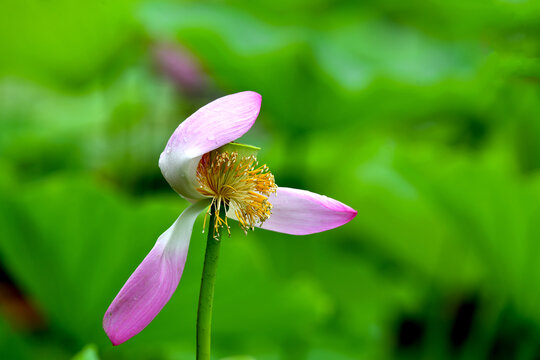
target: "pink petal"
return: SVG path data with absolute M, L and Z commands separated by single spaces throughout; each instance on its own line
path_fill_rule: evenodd
M 237 139 L 247 132 L 253 125 L 259 113 L 262 99 L 261 95 L 255 92 L 249 91 L 244 91 L 219 98 L 204 106 L 198 110 L 179 125 L 169 140 L 167 147 L 173 150 L 178 147 L 192 157 L 197 157 Z
M 203 197 L 194 189 L 198 186 L 195 176 L 195 172 L 200 156 L 219 147 L 237 139 L 247 132 L 254 123 L 259 113 L 262 99 L 258 92 L 246 91 L 222 97 L 202 107 L 179 125 L 169 140 L 167 146 L 160 156 L 159 165 L 166 180 L 176 192 L 188 199 L 199 199 Z
M 174 292 L 181 278 L 187 255 L 192 228 L 195 220 L 200 211 L 210 204 L 206 201 L 202 201 L 189 206 L 168 230 L 160 236 L 155 245 L 150 252 L 127 281 L 106 312 L 103 321 L 103 327 L 114 346 L 119 345 L 137 334 L 149 324 L 169 300 Z
M 188 252 L 177 254 L 176 258 L 164 253 L 164 249 L 160 246 L 156 245 L 130 277 L 105 314 L 103 326 L 113 345 L 119 345 L 137 334 L 149 324 L 169 300 L 178 285 Z
M 270 196 L 268 201 L 273 205 L 271 217 L 263 223 L 260 228 L 295 235 L 305 235 L 329 230 L 345 224 L 352 220 L 356 216 L 357 211 L 346 205 L 338 201 L 328 197 L 303 190 L 282 187 L 278 187 L 277 193 Z

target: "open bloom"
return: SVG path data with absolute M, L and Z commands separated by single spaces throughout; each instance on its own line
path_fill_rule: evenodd
M 307 191 L 276 186 L 273 176 L 265 165 L 259 166 L 249 147 L 230 144 L 249 130 L 258 116 L 262 97 L 255 92 L 247 91 L 222 97 L 204 106 L 179 125 L 169 140 L 159 160 L 159 166 L 166 180 L 175 191 L 191 203 L 169 229 L 160 236 L 150 252 L 127 281 L 106 312 L 103 321 L 103 326 L 113 345 L 121 344 L 138 333 L 148 325 L 170 299 L 180 280 L 186 260 L 193 225 L 198 214 L 204 210 L 208 213 L 212 210 L 217 217 L 216 226 L 228 227 L 227 218 L 218 217 L 220 206 L 225 206 L 227 217 L 235 219 L 246 232 L 255 227 L 295 235 L 303 235 L 324 231 L 343 225 L 356 216 L 357 212 L 339 201 Z

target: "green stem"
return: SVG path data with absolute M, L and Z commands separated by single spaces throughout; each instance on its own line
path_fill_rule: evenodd
M 197 349 L 196 360 L 210 360 L 211 346 L 211 326 L 214 290 L 219 253 L 221 242 L 219 239 L 221 235 L 217 234 L 218 240 L 214 238 L 214 226 L 216 219 L 214 208 L 211 213 L 207 237 L 207 244 L 204 263 L 200 292 L 197 319 Z

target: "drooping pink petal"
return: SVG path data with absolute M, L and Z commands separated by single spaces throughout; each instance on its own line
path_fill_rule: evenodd
M 238 139 L 250 129 L 259 114 L 262 98 L 257 92 L 246 91 L 222 97 L 202 107 L 179 125 L 172 135 L 160 157 L 159 166 L 166 180 L 176 192 L 188 199 L 200 199 L 201 195 L 194 190 L 198 185 L 195 176 L 195 172 L 200 156 L 221 146 Z
M 305 235 L 329 230 L 345 224 L 352 220 L 356 216 L 357 211 L 346 205 L 338 201 L 328 197 L 303 190 L 282 187 L 278 187 L 277 192 L 269 197 L 269 202 L 273 205 L 271 217 L 263 223 L 260 228 L 295 235 Z
M 150 252 L 124 285 L 106 312 L 103 321 L 103 327 L 114 346 L 119 345 L 137 334 L 149 324 L 169 300 L 176 288 L 182 275 L 187 255 L 192 228 L 195 220 L 200 211 L 209 205 L 209 201 L 201 201 L 190 206 L 185 210 L 171 227 L 161 235 Z

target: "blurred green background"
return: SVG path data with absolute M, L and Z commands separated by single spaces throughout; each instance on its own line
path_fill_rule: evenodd
M 224 94 L 253 89 L 263 95 L 261 116 L 242 142 L 263 147 L 258 159 L 269 165 L 279 185 L 307 189 L 336 198 L 358 210 L 358 216 L 346 226 L 320 234 L 296 237 L 258 230 L 246 237 L 238 227 L 223 245 L 216 290 L 213 347 L 214 359 L 277 360 L 430 359 L 540 359 L 540 2 L 532 0 L 465 1 L 427 0 L 331 1 L 327 0 L 163 2 L 137 1 L 3 0 L 0 4 L 0 359 L 194 359 L 196 308 L 205 242 L 201 218 L 195 225 L 189 257 L 180 286 L 168 305 L 140 335 L 113 349 L 101 327 L 102 316 L 115 295 L 161 234 L 187 205 L 164 181 L 157 165 L 159 155 L 176 126 L 200 106 Z

